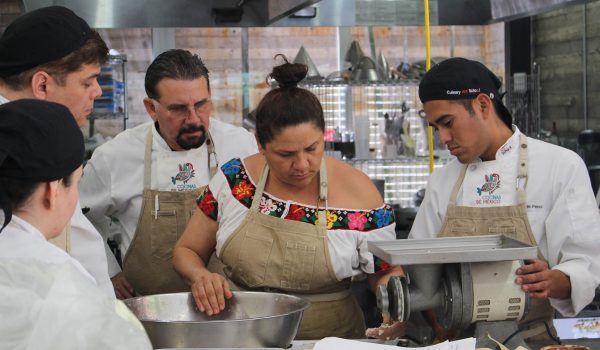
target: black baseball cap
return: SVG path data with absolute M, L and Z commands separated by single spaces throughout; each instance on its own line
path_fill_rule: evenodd
M 7 103 L 0 106 L 0 177 L 23 180 L 30 182 L 47 182 L 60 179 L 69 175 L 83 164 L 84 148 L 83 135 L 70 111 L 63 105 L 42 100 L 30 99 L 23 99 Z M 0 228 L 0 233 L 11 220 L 13 209 L 5 193 L 0 192 L 0 207 L 4 215 L 4 221 Z
M 90 36 L 92 30 L 86 22 L 72 11 L 62 6 L 51 6 L 34 10 L 19 17 L 9 24 L 0 39 L 0 77 L 7 77 L 15 75 L 42 64 L 54 61 L 63 57 L 80 48 Z
M 502 83 L 498 77 L 484 65 L 480 62 L 458 57 L 447 59 L 433 66 L 425 75 L 419 85 L 419 97 L 422 103 L 434 100 L 461 100 L 472 99 L 483 93 L 489 96 L 494 101 L 501 119 L 510 127 L 512 123 L 512 116 L 501 100 L 503 96 L 499 91 Z

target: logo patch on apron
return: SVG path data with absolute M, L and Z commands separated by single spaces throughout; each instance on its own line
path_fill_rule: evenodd
M 483 192 L 488 192 L 489 194 L 493 194 L 493 193 L 496 189 L 500 188 L 500 178 L 499 174 L 495 173 L 491 173 L 490 175 L 485 175 L 485 182 L 482 186 L 477 188 L 476 190 L 479 196 L 481 196 Z
M 192 163 L 186 163 L 182 164 L 179 164 L 179 172 L 175 175 L 177 176 L 171 177 L 171 182 L 175 185 L 177 181 L 184 182 L 182 183 L 187 184 L 188 181 L 195 176 L 195 171 L 193 167 Z

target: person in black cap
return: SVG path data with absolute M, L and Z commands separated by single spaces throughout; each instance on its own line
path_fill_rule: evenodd
M 428 122 L 439 132 L 439 139 L 456 158 L 441 169 L 435 171 L 429 181 L 425 197 L 409 234 L 409 238 L 424 238 L 471 235 L 503 234 L 539 247 L 539 259 L 529 260 L 515 271 L 515 281 L 532 300 L 529 312 L 519 326 L 530 330 L 522 335 L 531 346 L 551 343 L 543 323 L 551 324 L 555 309 L 565 316 L 574 316 L 593 300 L 596 288 L 600 282 L 600 258 L 597 252 L 600 242 L 600 217 L 585 165 L 579 156 L 567 149 L 527 137 L 513 124 L 511 115 L 500 99 L 501 80 L 481 63 L 462 58 L 451 58 L 432 67 L 423 78 L 419 86 L 419 94 Z
M 0 206 L 4 214 L 4 221 L 0 229 L 5 229 L 13 220 L 15 225 L 9 226 L 18 229 L 35 227 L 47 239 L 59 234 L 67 223 L 75 210 L 78 195 L 77 184 L 82 174 L 82 169 L 84 150 L 82 134 L 67 108 L 59 104 L 35 100 L 24 99 L 0 105 Z M 5 242 L 13 233 L 1 233 L 0 257 L 5 257 L 6 253 L 14 254 L 14 250 Z M 69 259 L 68 255 L 54 247 L 50 247 Z
M 71 113 L 62 104 L 30 99 L 21 99 L 0 106 L 0 208 L 4 214 L 0 230 L 0 293 L 3 297 L 0 301 L 0 348 L 45 348 L 80 349 L 85 347 L 100 348 L 112 348 L 116 345 L 134 349 L 150 349 L 151 345 L 138 322 L 129 322 L 134 318 L 119 301 L 99 290 L 95 280 L 81 264 L 47 240 L 60 234 L 78 207 L 78 182 L 81 177 L 84 152 L 83 136 Z M 78 329 L 78 338 L 69 336 L 74 327 Z
M 0 39 L 0 98 L 7 100 L 14 100 L 22 98 L 35 98 L 61 103 L 68 107 L 75 117 L 80 127 L 84 126 L 87 116 L 91 113 L 94 99 L 102 94 L 96 78 L 99 74 L 101 66 L 107 60 L 108 48 L 97 32 L 89 27 L 85 21 L 70 10 L 60 6 L 51 6 L 29 12 L 19 17 L 8 26 Z
M 93 107 L 93 100 L 102 93 L 97 81 L 101 66 L 106 62 L 108 55 L 108 47 L 96 31 L 90 28 L 86 22 L 69 9 L 59 6 L 50 6 L 28 12 L 10 23 L 0 38 L 0 104 L 24 98 L 45 100 L 63 104 L 70 110 L 79 127 L 83 127 Z M 101 236 L 78 209 L 63 234 L 53 240 L 81 263 L 109 295 L 114 295 L 114 290 L 108 275 L 107 261 L 104 244 Z M 111 260 L 110 263 L 117 265 L 116 260 Z

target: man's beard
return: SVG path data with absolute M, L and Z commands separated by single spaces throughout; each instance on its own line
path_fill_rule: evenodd
M 199 126 L 194 126 L 180 129 L 176 141 L 179 146 L 185 150 L 195 149 L 203 145 L 206 140 L 206 131 L 205 126 L 201 125 Z M 202 133 L 200 137 L 189 140 L 184 139 L 184 134 L 189 133 L 196 132 L 201 131 Z

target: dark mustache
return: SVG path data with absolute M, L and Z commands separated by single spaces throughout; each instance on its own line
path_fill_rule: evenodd
M 182 135 L 180 134 L 195 132 L 200 131 L 204 133 L 206 132 L 205 127 L 202 125 L 198 126 L 195 126 L 185 127 L 181 129 L 180 128 L 179 134 Z

